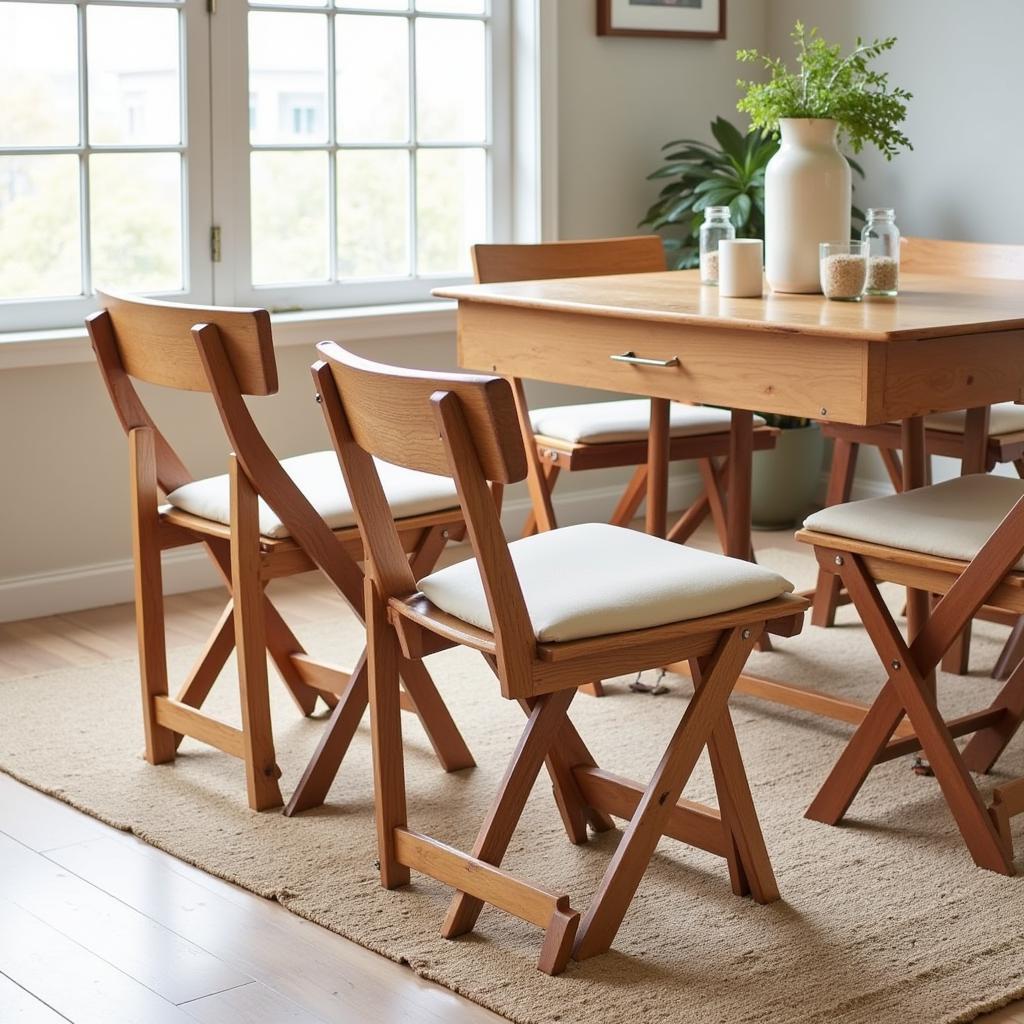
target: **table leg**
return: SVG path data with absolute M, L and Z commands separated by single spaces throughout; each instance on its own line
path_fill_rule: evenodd
M 732 557 L 750 560 L 751 486 L 753 439 L 753 413 L 747 410 L 733 409 L 731 415 L 730 445 L 728 467 L 727 512 L 727 554 Z
M 667 529 L 667 494 L 669 459 L 669 400 L 652 397 L 648 447 L 648 466 L 646 508 L 646 532 L 664 539 Z
M 901 440 L 903 455 L 903 488 L 905 492 L 926 485 L 929 476 L 928 457 L 926 452 L 923 416 L 909 418 L 902 421 Z M 906 604 L 908 643 L 912 643 L 928 617 L 930 596 L 927 592 L 907 588 Z M 933 670 L 924 681 L 935 692 L 935 676 Z

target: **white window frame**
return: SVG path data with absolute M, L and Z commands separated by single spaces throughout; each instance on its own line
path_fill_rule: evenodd
M 96 308 L 91 269 L 89 209 L 89 156 L 94 153 L 177 152 L 182 156 L 182 245 L 183 289 L 152 294 L 175 301 L 202 303 L 213 300 L 213 265 L 210 258 L 209 231 L 211 221 L 209 77 L 209 19 L 204 16 L 207 0 L 120 0 L 111 6 L 138 9 L 175 9 L 181 20 L 180 47 L 182 143 L 177 145 L 90 144 L 88 119 L 87 8 L 102 5 L 98 0 L 31 0 L 42 6 L 49 4 L 76 8 L 78 26 L 79 142 L 72 146 L 0 147 L 0 155 L 76 155 L 79 160 L 79 217 L 83 295 L 0 300 L 0 331 L 27 331 L 56 327 L 77 326 Z
M 288 13 L 306 12 L 329 17 L 328 41 L 333 55 L 333 15 L 352 14 L 408 19 L 410 26 L 410 140 L 406 143 L 338 145 L 333 122 L 329 127 L 329 142 L 305 145 L 271 144 L 268 149 L 306 149 L 329 154 L 333 195 L 335 153 L 349 148 L 410 150 L 468 148 L 485 150 L 487 173 L 487 240 L 509 240 L 513 231 L 512 203 L 504 200 L 513 193 L 512 160 L 512 12 L 509 0 L 488 0 L 484 14 L 443 14 L 416 11 L 412 0 L 405 11 L 359 8 L 356 1 L 350 6 L 260 3 L 251 10 Z M 225 99 L 214 110 L 214 222 L 220 227 L 223 259 L 214 269 L 214 294 L 217 302 L 266 307 L 272 310 L 301 310 L 399 304 L 427 300 L 433 287 L 472 280 L 468 273 L 255 286 L 251 274 L 249 102 L 247 56 L 248 0 L 230 4 L 223 4 L 213 19 L 212 48 L 219 58 L 213 62 L 213 90 Z M 485 25 L 487 94 L 486 116 L 487 132 L 484 142 L 419 144 L 414 137 L 415 57 L 415 21 L 419 17 L 481 22 Z M 416 218 L 415 177 L 410 173 L 410 218 Z M 336 223 L 330 223 L 330 267 L 334 268 Z M 328 88 L 334 90 L 333 59 L 328 66 Z M 335 219 L 332 199 L 328 218 Z
M 262 304 L 278 308 L 303 306 L 317 312 L 277 314 L 285 342 L 297 344 L 305 337 L 307 317 L 314 315 L 318 339 L 343 302 L 329 297 L 287 296 L 275 304 L 266 289 L 253 289 L 249 281 L 249 253 L 239 254 L 237 231 L 248 231 L 249 211 L 226 169 L 241 158 L 247 193 L 249 125 L 246 16 L 241 31 L 232 32 L 231 12 L 242 6 L 240 0 L 184 0 L 180 3 L 146 0 L 137 6 L 177 6 L 183 13 L 185 29 L 182 39 L 184 153 L 183 202 L 187 214 L 183 221 L 184 270 L 188 291 L 159 294 L 172 301 L 227 304 L 243 303 L 234 275 L 244 268 L 246 291 Z M 495 241 L 532 242 L 557 238 L 557 0 L 492 0 L 489 34 L 492 126 L 488 181 L 489 235 Z M 82 321 L 97 305 L 93 295 L 63 299 L 0 300 L 0 369 L 91 361 Z M 348 310 L 336 313 L 346 325 L 359 325 L 356 334 L 372 337 L 391 336 L 383 321 L 393 318 L 400 333 L 417 333 L 419 318 L 437 330 L 435 310 L 450 306 L 435 299 L 423 306 L 431 288 L 445 282 L 469 279 L 446 277 L 402 282 L 407 288 L 366 288 L 364 282 L 343 283 Z M 211 259 L 211 227 L 221 227 L 223 263 Z M 104 0 L 38 0 L 80 7 Z M 85 151 L 84 147 L 48 148 L 44 152 Z M 222 171 L 214 181 L 214 167 Z

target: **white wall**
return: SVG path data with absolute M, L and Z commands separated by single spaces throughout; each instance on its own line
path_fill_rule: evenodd
M 644 180 L 659 165 L 662 144 L 681 137 L 709 138 L 709 123 L 720 113 L 739 121 L 735 108 L 737 71 L 735 49 L 765 44 L 766 8 L 765 0 L 729 0 L 727 39 L 713 41 L 647 37 L 596 36 L 596 0 L 559 0 L 559 223 L 562 238 L 598 237 L 632 233 L 661 186 Z
M 800 0 L 771 0 L 767 42 L 774 52 L 787 55 L 793 51 L 788 35 L 797 19 L 818 27 L 827 39 L 851 46 L 858 34 L 867 38 L 898 36 L 897 46 L 879 60 L 879 67 L 890 72 L 890 80 L 914 93 L 905 127 L 915 151 L 902 153 L 889 164 L 873 150 L 862 153 L 866 180 L 857 184 L 858 206 L 895 206 L 899 226 L 906 235 L 972 241 L 1024 243 L 1024 201 L 1021 197 L 1021 168 L 1024 163 L 1024 108 L 1021 97 L 1021 40 L 1024 36 L 1024 4 L 1017 0 Z

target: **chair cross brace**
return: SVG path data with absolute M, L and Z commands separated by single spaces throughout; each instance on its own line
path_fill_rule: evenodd
M 1024 521 L 1014 509 L 934 607 L 930 617 L 908 647 L 859 554 L 830 547 L 815 549 L 822 570 L 838 574 L 856 607 L 887 674 L 887 681 L 806 813 L 809 819 L 835 825 L 842 819 L 873 766 L 917 749 L 924 752 L 976 865 L 1007 875 L 1015 874 L 1011 854 L 968 771 L 987 772 L 1024 720 L 1024 669 L 1017 669 L 988 708 L 946 723 L 940 712 L 928 676 L 963 628 L 1024 551 Z M 891 739 L 905 715 L 914 730 L 914 736 Z M 953 737 L 973 732 L 974 736 L 962 755 Z
M 577 690 L 570 688 L 520 701 L 529 719 L 472 849 L 466 854 L 407 827 L 403 767 L 393 754 L 401 750 L 401 727 L 395 695 L 399 645 L 381 610 L 379 629 L 370 613 L 371 657 L 378 658 L 371 701 L 378 782 L 378 830 L 382 837 L 381 880 L 390 889 L 407 883 L 413 869 L 456 888 L 441 933 L 450 939 L 471 932 L 485 902 L 546 929 L 538 969 L 553 974 L 563 970 L 570 956 L 583 960 L 609 949 L 662 835 L 726 858 L 733 891 L 767 904 L 779 898 L 777 886 L 757 819 L 726 704 L 736 679 L 761 630 L 736 628 L 723 632 L 712 653 L 691 665 L 696 689 L 654 775 L 646 786 L 600 769 L 566 714 Z M 613 828 L 612 815 L 629 822 L 591 905 L 582 917 L 570 907 L 567 895 L 542 889 L 506 873 L 500 866 L 541 767 L 546 764 L 567 836 L 576 845 L 587 841 L 587 822 L 596 832 Z M 705 745 L 709 750 L 720 810 L 680 798 Z

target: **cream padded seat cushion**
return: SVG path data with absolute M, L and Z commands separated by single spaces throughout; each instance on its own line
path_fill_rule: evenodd
M 1019 498 L 1024 497 L 1024 480 L 977 473 L 899 494 L 832 506 L 811 515 L 803 523 L 807 529 L 920 553 L 967 561 L 972 559 Z M 1024 568 L 1024 560 L 1016 567 Z
M 625 399 L 602 402 L 543 408 L 532 411 L 530 417 L 533 430 L 537 435 L 573 443 L 607 443 L 645 440 L 648 436 L 650 421 L 650 402 L 646 399 Z M 670 435 L 674 437 L 698 435 L 729 431 L 731 416 L 728 410 L 698 406 L 691 406 L 673 402 L 670 406 Z M 760 417 L 754 416 L 755 426 L 763 426 L 765 421 Z
M 331 450 L 283 459 L 280 464 L 332 530 L 353 526 L 357 522 L 335 453 Z M 455 507 L 459 505 L 454 481 L 449 478 L 410 470 L 375 459 L 378 473 L 395 517 L 399 519 Z M 190 513 L 222 524 L 230 524 L 229 479 L 226 474 L 186 484 L 167 495 L 169 504 Z M 287 538 L 289 531 L 261 497 L 259 503 L 260 534 L 273 538 Z
M 541 641 L 560 642 L 658 626 L 722 612 L 769 600 L 794 590 L 789 580 L 755 564 L 679 545 L 631 530 L 604 524 L 584 524 L 545 532 L 512 542 L 509 548 L 536 638 Z M 477 627 L 493 630 L 477 561 L 471 559 L 440 570 L 419 581 L 420 590 L 437 607 Z
M 990 411 L 989 434 L 994 436 L 1024 431 L 1024 406 L 1010 402 L 994 404 Z M 935 414 L 925 417 L 925 424 L 927 428 L 953 433 L 964 433 L 966 416 L 965 411 L 956 411 Z

